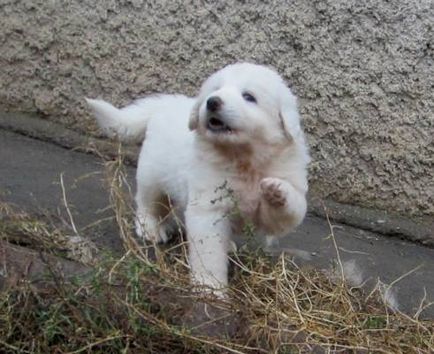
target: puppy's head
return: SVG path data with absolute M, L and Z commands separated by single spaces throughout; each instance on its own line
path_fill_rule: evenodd
M 290 90 L 276 72 L 263 66 L 246 63 L 240 63 L 227 66 L 209 77 L 203 84 L 196 102 L 191 114 L 189 125 L 190 129 L 194 130 L 206 140 L 217 143 L 244 144 L 256 141 L 274 144 L 293 142 L 301 132 L 296 100 Z

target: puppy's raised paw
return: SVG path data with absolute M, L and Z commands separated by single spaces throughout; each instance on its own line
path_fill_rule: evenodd
M 261 180 L 260 185 L 263 198 L 270 204 L 277 207 L 284 206 L 287 201 L 287 193 L 284 187 L 284 185 L 286 182 L 280 179 L 268 177 Z

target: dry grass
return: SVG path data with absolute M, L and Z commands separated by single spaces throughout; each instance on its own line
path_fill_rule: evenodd
M 233 274 L 229 291 L 229 301 L 201 298 L 189 286 L 186 245 L 182 242 L 164 247 L 144 247 L 134 238 L 131 225 L 131 209 L 120 160 L 109 165 L 111 198 L 120 236 L 125 244 L 125 255 L 120 258 L 100 257 L 88 275 L 66 281 L 62 275 L 49 268 L 52 286 L 38 287 L 26 280 L 0 293 L 0 345 L 2 352 L 19 353 L 164 353 L 274 353 L 323 352 L 434 353 L 434 323 L 391 312 L 383 302 L 379 290 L 365 295 L 362 290 L 348 286 L 342 277 L 332 279 L 319 271 L 299 269 L 290 259 L 283 255 L 274 260 L 259 251 L 232 255 Z M 2 214 L 9 213 L 8 222 L 1 227 L 1 237 L 12 241 L 24 233 L 31 239 L 40 240 L 39 247 L 47 250 L 59 250 L 63 256 L 77 257 L 68 250 L 68 237 L 60 230 L 39 221 L 32 221 L 25 215 L 18 215 L 4 209 Z M 201 326 L 201 322 L 209 312 L 209 321 Z

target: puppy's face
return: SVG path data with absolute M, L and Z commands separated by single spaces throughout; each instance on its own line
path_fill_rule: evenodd
M 298 130 L 299 122 L 295 98 L 279 76 L 272 70 L 262 66 L 245 63 L 229 65 L 212 75 L 202 86 L 190 119 L 190 129 L 195 130 L 206 140 L 217 143 L 238 144 L 243 144 L 260 141 L 274 144 L 291 142 Z

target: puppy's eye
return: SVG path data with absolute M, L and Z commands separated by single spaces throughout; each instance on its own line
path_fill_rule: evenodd
M 255 97 L 251 94 L 247 92 L 244 92 L 242 95 L 242 96 L 245 100 L 249 102 L 256 103 L 257 101 Z

